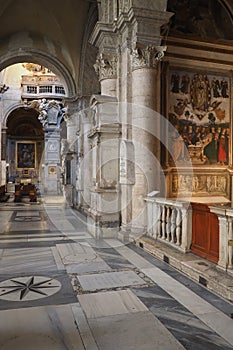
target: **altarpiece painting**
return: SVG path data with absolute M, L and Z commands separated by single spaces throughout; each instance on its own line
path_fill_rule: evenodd
M 225 165 L 229 164 L 229 153 L 230 131 L 229 127 L 230 119 L 230 104 L 229 91 L 230 81 L 229 77 L 222 75 L 204 74 L 200 72 L 193 72 L 174 70 L 170 70 L 170 91 L 169 120 L 175 128 L 171 133 L 171 137 L 174 163 L 185 161 L 189 155 L 193 164 L 206 165 L 218 164 Z

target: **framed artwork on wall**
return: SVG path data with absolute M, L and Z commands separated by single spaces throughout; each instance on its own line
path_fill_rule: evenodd
M 230 141 L 230 88 L 231 82 L 229 76 L 216 72 L 216 74 L 199 71 L 188 71 L 177 68 L 178 69 L 170 68 L 169 99 L 168 115 L 170 123 L 175 127 L 171 132 L 171 138 L 173 154 L 173 159 L 176 163 L 183 162 L 189 157 L 193 164 L 200 165 L 229 165 Z
M 16 144 L 16 157 L 17 169 L 35 169 L 36 167 L 36 142 L 28 141 L 22 141 L 24 142 L 18 141 Z

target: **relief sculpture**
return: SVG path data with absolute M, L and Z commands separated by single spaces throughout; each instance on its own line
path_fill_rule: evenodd
M 225 195 L 227 192 L 227 176 L 211 175 L 194 175 L 193 177 L 189 175 L 172 175 L 172 193 L 175 194 L 179 193 L 184 195 L 187 193 L 193 192 L 193 194 L 220 194 Z

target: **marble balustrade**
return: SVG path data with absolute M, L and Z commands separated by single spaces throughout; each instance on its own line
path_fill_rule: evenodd
M 192 233 L 192 219 L 191 208 L 188 202 L 183 202 L 170 199 L 162 198 L 158 198 L 146 197 L 145 200 L 147 204 L 147 235 L 153 239 L 162 241 L 172 246 L 181 251 L 186 252 L 190 250 Z

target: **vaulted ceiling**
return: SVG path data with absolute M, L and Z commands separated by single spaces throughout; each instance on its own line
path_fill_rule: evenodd
M 75 93 L 77 86 L 81 55 L 82 42 L 88 20 L 88 14 L 90 7 L 96 1 L 80 0 L 0 0 L 0 21 L 1 25 L 0 42 L 0 71 L 10 64 L 27 61 L 41 64 L 46 66 L 64 79 L 70 93 Z

